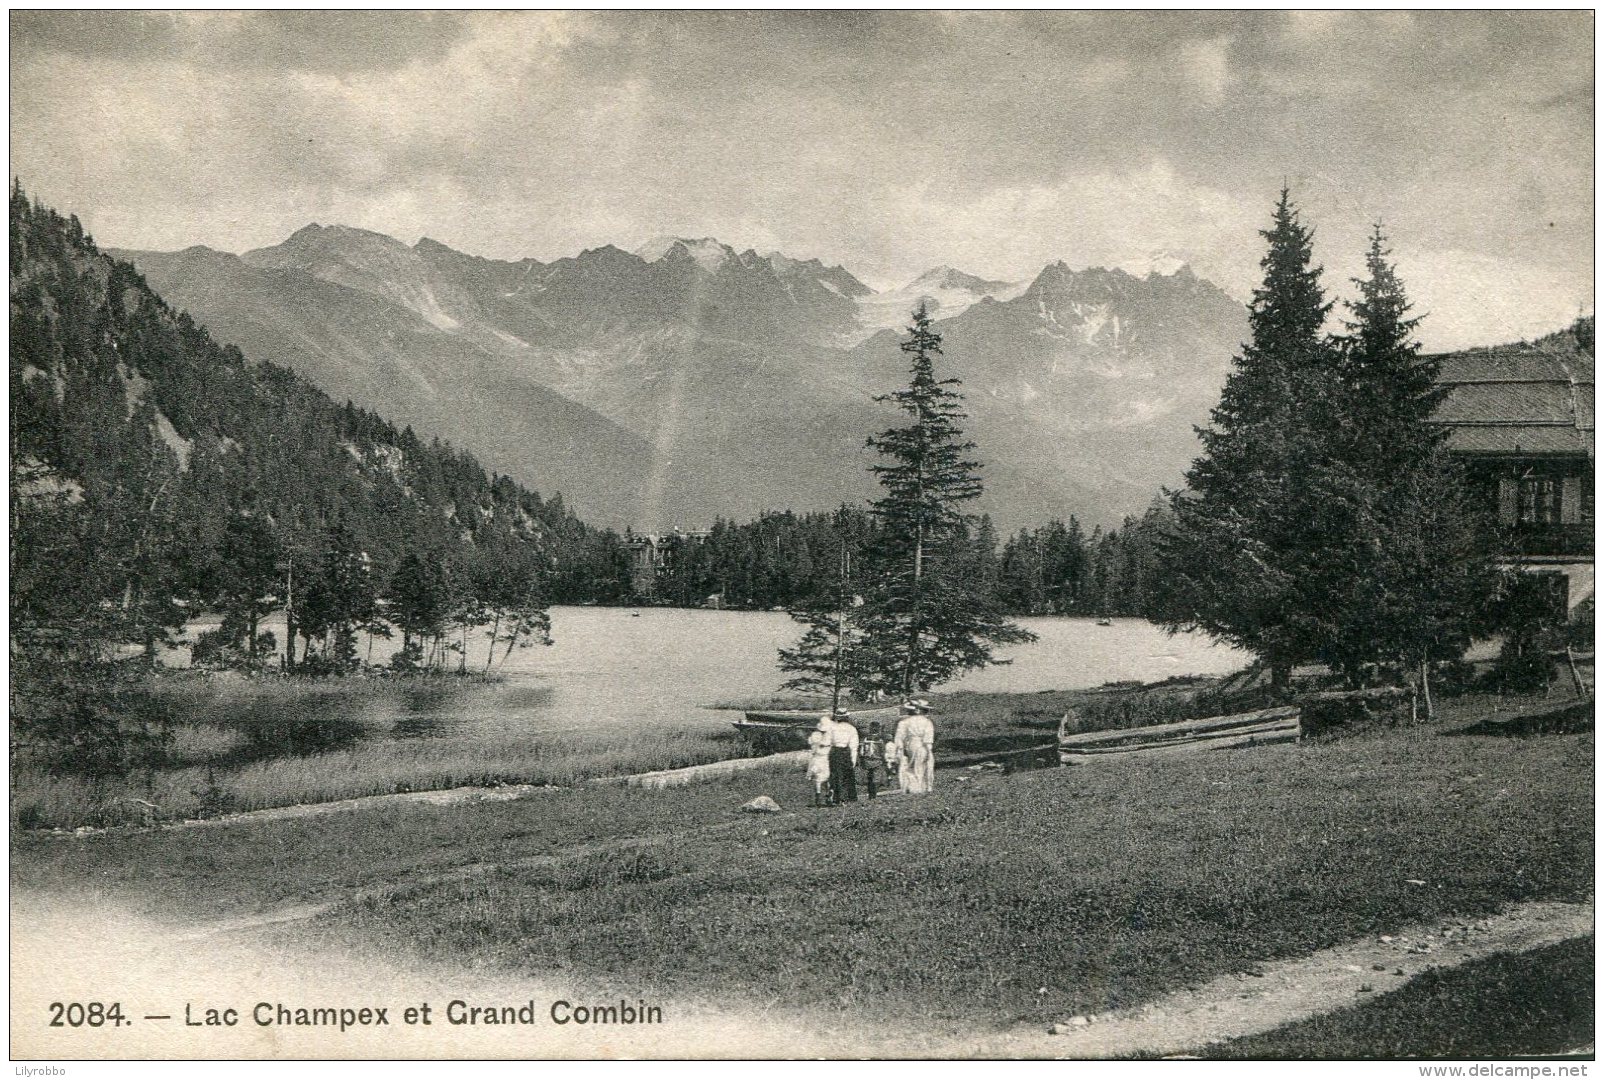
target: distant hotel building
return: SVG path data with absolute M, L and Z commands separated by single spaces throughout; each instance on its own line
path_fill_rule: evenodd
M 1568 612 L 1594 600 L 1594 368 L 1591 319 L 1572 330 L 1534 342 L 1466 351 L 1432 358 L 1440 364 L 1439 383 L 1449 389 L 1435 419 L 1449 429 L 1448 449 L 1465 463 L 1473 489 L 1494 509 L 1507 541 L 1508 561 L 1527 570 L 1555 575 Z
M 710 534 L 707 530 L 684 531 L 676 528 L 668 535 L 625 533 L 624 542 L 631 554 L 631 582 L 633 594 L 648 599 L 655 594 L 658 578 L 670 570 L 677 553 L 683 544 L 704 542 Z

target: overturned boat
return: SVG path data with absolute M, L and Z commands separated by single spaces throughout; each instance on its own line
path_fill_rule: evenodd
M 798 749 L 806 747 L 809 733 L 816 728 L 821 717 L 829 712 L 828 705 L 813 710 L 762 710 L 746 711 L 741 719 L 732 722 L 737 731 L 756 746 L 773 750 Z M 867 708 L 849 712 L 847 718 L 863 732 L 869 722 L 878 720 L 889 729 L 895 723 L 900 711 L 896 706 Z

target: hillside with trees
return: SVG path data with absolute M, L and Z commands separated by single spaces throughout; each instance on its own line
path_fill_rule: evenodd
M 375 625 L 381 612 L 401 630 L 402 664 L 441 660 L 456 627 L 494 623 L 500 637 L 536 635 L 548 603 L 617 600 L 627 590 L 627 559 L 619 536 L 580 523 L 558 495 L 547 498 L 485 470 L 473 457 L 326 395 L 282 366 L 248 360 L 158 297 L 131 265 L 104 255 L 78 223 L 32 201 L 16 185 L 11 194 L 11 563 L 13 648 L 90 656 L 132 644 L 150 655 L 196 612 L 221 612 L 222 628 L 197 647 L 246 666 L 261 663 L 270 643 L 285 651 L 287 665 L 339 669 L 353 666 L 356 629 Z M 271 611 L 287 611 L 290 641 L 269 643 L 259 626 Z

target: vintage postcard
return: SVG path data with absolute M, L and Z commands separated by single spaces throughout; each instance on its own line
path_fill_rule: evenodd
M 75 11 L 10 11 L 10 1053 L 22 1076 L 64 1061 L 243 1059 L 1542 1059 L 1550 1077 L 1584 1076 L 1594 1051 L 1594 13 L 1590 11 Z

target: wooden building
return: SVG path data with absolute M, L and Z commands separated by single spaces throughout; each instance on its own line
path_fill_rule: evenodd
M 1594 364 L 1591 319 L 1572 329 L 1529 343 L 1472 350 L 1433 357 L 1439 364 L 1439 383 L 1448 389 L 1435 419 L 1449 429 L 1448 448 L 1465 463 L 1472 486 L 1498 516 L 1508 560 L 1524 569 L 1556 575 L 1568 611 L 1592 599 L 1594 587 Z

